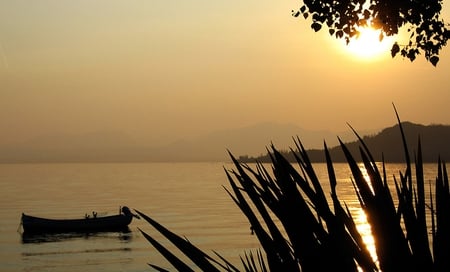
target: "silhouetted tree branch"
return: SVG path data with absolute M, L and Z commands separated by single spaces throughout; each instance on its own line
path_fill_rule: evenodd
M 292 10 L 293 16 L 297 17 L 301 15 L 306 19 L 311 18 L 312 22 L 311 27 L 316 32 L 322 29 L 323 26 L 328 26 L 329 34 L 339 39 L 344 39 L 348 44 L 351 38 L 358 35 L 360 28 L 369 26 L 380 31 L 380 41 L 386 36 L 392 36 L 398 33 L 400 27 L 405 27 L 410 34 L 408 43 L 400 45 L 396 42 L 392 47 L 391 52 L 393 58 L 399 53 L 412 61 L 416 60 L 416 56 L 423 52 L 426 59 L 435 66 L 438 64 L 440 51 L 446 44 L 450 36 L 449 24 L 444 22 L 443 18 L 441 18 L 442 0 L 303 0 L 303 5 L 296 11 Z

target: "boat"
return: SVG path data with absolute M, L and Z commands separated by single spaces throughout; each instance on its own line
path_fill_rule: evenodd
M 84 218 L 76 219 L 51 219 L 32 216 L 22 213 L 21 222 L 24 233 L 53 233 L 76 232 L 88 232 L 111 231 L 119 231 L 128 228 L 129 225 L 134 217 L 140 218 L 131 212 L 131 210 L 125 206 L 120 209 L 120 214 L 109 216 L 98 216 L 94 211 L 92 215 L 86 214 Z

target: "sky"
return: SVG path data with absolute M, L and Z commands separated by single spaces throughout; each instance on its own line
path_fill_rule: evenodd
M 392 59 L 388 49 L 381 58 L 369 60 L 357 57 L 324 31 L 316 33 L 310 28 L 310 21 L 292 17 L 291 11 L 299 8 L 302 2 L 292 0 L 279 1 L 267 0 L 214 0 L 167 1 L 159 0 L 102 0 L 94 1 L 42 0 L 38 1 L 0 0 L 0 131 L 0 142 L 5 145 L 50 135 L 94 133 L 100 131 L 117 131 L 156 145 L 179 139 L 193 137 L 214 131 L 248 126 L 263 122 L 290 123 L 306 129 L 339 131 L 348 130 L 347 123 L 360 130 L 388 127 L 396 123 L 392 102 L 397 106 L 401 119 L 423 124 L 450 124 L 450 55 L 449 48 L 443 49 L 438 67 L 434 67 L 421 56 L 413 63 L 400 57 Z M 444 7 L 444 18 L 450 19 L 447 7 Z

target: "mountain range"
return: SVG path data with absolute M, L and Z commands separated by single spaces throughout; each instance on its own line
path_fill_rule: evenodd
M 50 135 L 37 138 L 18 144 L 0 146 L 0 163 L 33 163 L 56 162 L 172 162 L 209 161 L 224 162 L 229 161 L 228 149 L 234 156 L 260 157 L 267 153 L 267 147 L 273 143 L 278 150 L 287 150 L 295 145 L 293 138 L 298 137 L 306 148 L 319 160 L 323 153 L 318 151 L 323 148 L 324 140 L 331 149 L 336 159 L 340 159 L 337 136 L 345 143 L 351 143 L 357 139 L 350 129 L 346 132 L 337 133 L 329 131 L 314 131 L 303 129 L 293 124 L 262 123 L 251 126 L 218 131 L 192 138 L 186 139 L 182 138 L 169 144 L 158 146 L 152 146 L 148 143 L 136 141 L 133 137 L 123 132 L 109 131 L 77 135 Z M 405 122 L 405 130 L 411 141 L 417 141 L 417 134 L 421 135 L 423 149 L 427 151 L 426 159 L 436 158 L 437 154 L 445 155 L 450 154 L 448 142 L 450 138 L 450 126 L 438 125 L 426 126 Z M 357 131 L 376 152 L 383 150 L 387 159 L 398 160 L 396 156 L 401 145 L 400 131 L 394 126 L 383 130 Z
M 446 125 L 422 125 L 409 122 L 404 122 L 401 124 L 405 134 L 408 153 L 412 162 L 417 158 L 419 151 L 419 141 L 423 162 L 436 162 L 440 159 L 446 162 L 450 157 L 450 126 Z M 363 136 L 362 139 L 372 154 L 375 160 L 395 163 L 400 162 L 405 162 L 405 155 L 401 132 L 399 125 L 395 125 L 384 129 L 380 132 L 376 134 Z M 345 156 L 340 146 L 336 146 L 328 148 L 333 162 L 346 162 Z M 307 152 L 309 157 L 312 162 L 325 162 L 325 154 L 323 149 L 309 149 Z M 344 143 L 357 160 L 361 159 L 359 151 L 361 144 L 358 140 Z M 256 160 L 262 162 L 270 162 L 268 154 L 254 158 L 247 156 L 241 156 L 241 161 L 251 162 Z M 290 151 L 281 151 L 289 160 L 294 161 L 294 157 Z

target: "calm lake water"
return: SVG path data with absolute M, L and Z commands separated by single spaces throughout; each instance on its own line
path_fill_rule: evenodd
M 0 271 L 111 271 L 153 271 L 146 263 L 153 263 L 171 270 L 170 265 L 157 253 L 138 230 L 139 228 L 165 242 L 153 228 L 142 220 L 132 220 L 129 233 L 100 233 L 93 235 L 65 235 L 42 237 L 29 241 L 23 239 L 19 231 L 21 212 L 42 217 L 63 218 L 81 217 L 95 210 L 100 215 L 117 214 L 121 205 L 142 211 L 178 234 L 186 236 L 191 242 L 212 255 L 214 250 L 241 268 L 239 257 L 246 251 L 259 248 L 259 244 L 255 236 L 251 235 L 248 222 L 227 194 L 222 186 L 229 188 L 224 169 L 234 169 L 233 165 L 224 163 L 126 163 L 122 164 L 0 164 L 0 204 Z M 367 240 L 370 244 L 370 230 L 364 222 L 364 214 L 359 210 L 350 180 L 350 172 L 346 164 L 335 164 L 336 173 L 339 180 L 338 191 L 341 200 L 348 204 Z M 436 164 L 425 165 L 426 180 L 434 181 L 436 174 Z M 316 164 L 315 168 L 320 179 L 328 183 L 325 164 Z M 388 175 L 398 175 L 399 170 L 404 170 L 404 165 L 390 164 L 388 168 Z

